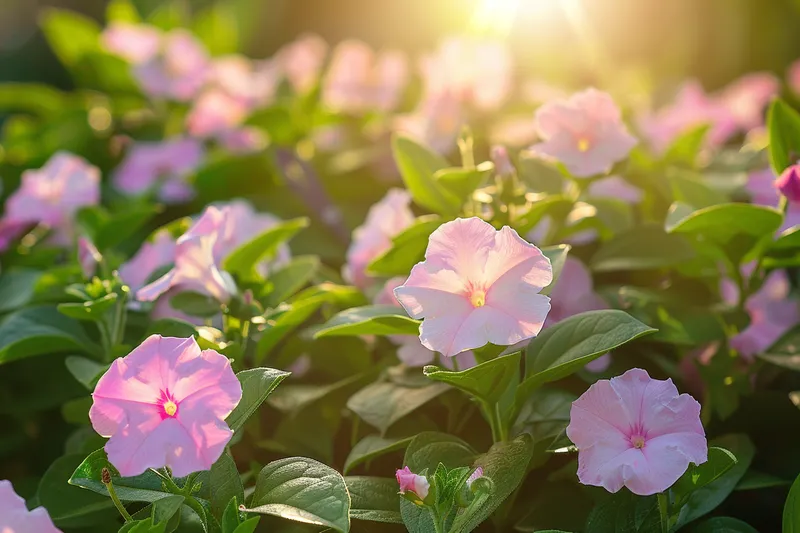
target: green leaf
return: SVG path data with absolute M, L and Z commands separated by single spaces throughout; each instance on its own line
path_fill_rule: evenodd
M 672 488 L 675 508 L 679 508 L 689 497 L 691 493 L 713 482 L 734 466 L 737 462 L 736 457 L 730 452 L 722 448 L 714 447 L 710 447 L 708 451 L 708 460 L 704 463 L 700 465 L 691 464 L 684 475 L 676 481 Z
M 106 20 L 109 22 L 124 22 L 136 24 L 141 22 L 141 18 L 136 8 L 130 0 L 110 0 L 106 8 Z
M 257 347 L 257 355 L 255 359 L 257 363 L 264 361 L 271 351 L 291 332 L 313 315 L 325 301 L 324 297 L 301 300 L 287 305 L 285 311 L 280 314 L 277 318 L 268 320 L 259 340 Z
M 413 224 L 392 238 L 392 246 L 382 254 L 376 257 L 367 267 L 367 273 L 378 276 L 407 276 L 415 264 L 423 260 L 430 236 L 444 221 L 439 215 L 426 215 L 416 219 Z
M 99 322 L 103 320 L 105 313 L 113 307 L 117 301 L 117 293 L 112 293 L 96 300 L 79 303 L 64 303 L 58 304 L 57 308 L 60 313 L 71 318 L 79 320 Z
M 119 532 L 120 533 L 165 533 L 167 525 L 166 523 L 154 524 L 152 518 L 146 518 L 148 519 L 129 522 L 123 525 Z
M 112 519 L 116 513 L 112 502 L 108 499 L 70 485 L 66 482 L 75 468 L 83 459 L 83 454 L 71 454 L 60 457 L 52 463 L 40 481 L 38 493 L 40 503 L 47 509 L 50 516 L 58 527 L 80 527 Z
M 706 124 L 692 128 L 678 136 L 667 149 L 664 160 L 668 162 L 693 167 L 698 155 L 703 147 L 710 127 Z
M 563 244 L 561 245 L 545 247 L 541 249 L 542 253 L 550 260 L 552 269 L 552 282 L 540 292 L 544 295 L 549 295 L 555 286 L 558 279 L 563 269 L 569 253 L 571 249 L 570 245 Z
M 660 525 L 660 517 L 656 497 L 652 496 L 643 497 L 635 495 L 627 490 L 622 490 L 605 499 L 593 509 L 587 520 L 585 533 L 653 533 L 661 530 Z
M 120 244 L 133 235 L 157 214 L 162 210 L 159 206 L 151 204 L 134 204 L 132 206 L 110 214 L 99 228 L 94 236 L 94 243 L 101 252 L 103 252 Z
M 223 262 L 223 269 L 228 272 L 244 280 L 257 280 L 259 276 L 256 270 L 257 265 L 263 260 L 273 255 L 279 246 L 288 240 L 301 230 L 309 225 L 309 220 L 305 218 L 296 218 L 273 226 L 258 236 L 235 249 Z
M 419 321 L 409 318 L 401 308 L 393 305 L 372 305 L 347 309 L 335 315 L 318 329 L 314 335 L 314 339 L 329 336 L 374 335 L 417 335 L 419 331 Z
M 523 434 L 512 441 L 495 443 L 486 454 L 480 456 L 474 461 L 473 467 L 482 467 L 484 476 L 493 482 L 493 490 L 482 500 L 479 492 L 474 501 L 460 514 L 456 517 L 449 533 L 468 533 L 476 528 L 494 512 L 508 496 L 512 494 L 524 479 L 527 473 L 527 468 L 533 454 L 534 446 L 533 441 L 529 435 Z
M 225 450 L 218 460 L 211 466 L 210 473 L 211 509 L 213 515 L 217 518 L 222 518 L 223 513 L 228 503 L 235 497 L 239 502 L 244 502 L 244 491 L 243 484 L 235 463 L 229 452 Z
M 89 340 L 78 322 L 59 313 L 55 307 L 44 306 L 23 309 L 8 315 L 0 324 L 0 364 L 20 359 L 44 354 L 71 351 L 83 351 L 96 352 L 97 348 Z
M 112 480 L 116 491 L 120 499 L 124 502 L 154 502 L 171 495 L 163 490 L 161 479 L 156 474 L 149 470 L 138 476 L 124 478 L 119 476 L 118 470 L 108 461 L 105 450 L 101 449 L 92 453 L 77 466 L 69 479 L 69 484 L 86 489 L 101 495 L 109 496 L 101 476 L 103 468 L 108 468 L 112 475 Z
M 565 178 L 555 166 L 529 153 L 523 152 L 519 155 L 518 165 L 518 169 L 521 179 L 529 185 L 534 192 L 546 193 L 550 195 L 558 195 L 563 192 Z
M 773 235 L 779 228 L 783 220 L 783 215 L 775 208 L 739 203 L 732 203 L 712 206 L 696 210 L 685 204 L 676 203 L 672 205 L 666 219 L 665 226 L 668 233 L 680 233 L 696 235 L 721 245 L 728 245 L 735 237 L 743 235 L 751 237 L 753 241 L 752 245 L 760 238 Z
M 534 458 L 531 466 L 536 467 L 545 463 L 552 455 L 548 450 L 557 438 L 563 434 L 570 420 L 570 411 L 572 403 L 576 398 L 575 394 L 562 390 L 553 388 L 543 387 L 533 392 L 521 407 L 512 428 L 511 435 L 517 435 L 524 432 L 532 436 L 535 447 Z
M 494 164 L 488 161 L 480 164 L 475 168 L 471 168 L 453 167 L 441 169 L 435 172 L 433 176 L 433 180 L 438 183 L 445 189 L 458 198 L 465 199 L 470 198 L 475 190 L 492 176 L 494 172 Z
M 221 311 L 221 305 L 217 300 L 205 294 L 191 291 L 182 291 L 169 297 L 169 306 L 173 309 L 187 314 L 193 316 L 208 318 L 218 315 Z
M 350 528 L 349 514 L 350 506 L 350 499 L 345 482 L 341 475 L 331 468 L 315 460 L 304 458 L 284 458 L 270 463 L 262 469 L 258 476 L 251 506 L 246 512 L 271 515 L 334 529 L 344 533 L 348 532 Z
M 735 489 L 737 491 L 757 490 L 761 489 L 785 486 L 791 485 L 791 481 L 750 468 L 740 480 Z
M 689 533 L 758 533 L 757 530 L 748 524 L 738 519 L 729 517 L 714 517 L 692 527 Z M 795 531 L 796 530 L 787 530 L 784 525 L 783 533 Z
M 782 529 L 783 533 L 796 533 L 800 532 L 800 475 L 792 485 L 785 503 L 783 512 Z
M 89 18 L 72 11 L 53 8 L 47 8 L 42 10 L 40 17 L 40 24 L 43 32 L 53 51 L 64 65 L 68 67 L 74 67 L 86 54 L 99 50 L 99 40 L 101 29 L 97 23 Z
M 780 339 L 776 342 L 762 354 L 755 354 L 758 358 L 780 367 L 795 371 L 800 371 L 800 353 L 798 343 L 800 340 L 800 327 L 794 327 L 782 335 Z
M 65 365 L 74 378 L 90 391 L 93 391 L 98 380 L 108 369 L 109 365 L 99 363 L 93 360 L 78 356 L 70 356 L 65 359 Z
M 350 519 L 389 523 L 402 524 L 402 519 L 400 513 L 400 500 L 398 496 L 398 485 L 396 480 L 391 478 L 384 478 L 360 476 L 344 477 L 351 499 Z
M 640 225 L 617 235 L 609 241 L 603 244 L 591 259 L 590 265 L 593 270 L 599 272 L 634 270 L 643 270 L 673 267 L 694 258 L 695 252 L 691 245 L 682 236 L 668 234 L 661 228 L 651 225 Z
M 704 176 L 693 172 L 679 169 L 669 169 L 667 175 L 675 201 L 690 205 L 696 208 L 702 208 L 725 203 L 728 201 L 728 197 L 723 193 L 713 189 L 709 186 L 704 178 Z
M 521 383 L 517 393 L 517 405 L 521 405 L 532 391 L 545 383 L 561 379 L 575 372 L 607 352 L 638 338 L 656 331 L 635 319 L 623 311 L 615 310 L 601 310 L 582 313 L 564 320 L 544 330 L 530 342 L 525 350 L 525 380 Z
M 407 189 L 417 204 L 439 214 L 448 215 L 455 215 L 459 213 L 463 201 L 434 179 L 434 173 L 449 166 L 445 159 L 406 136 L 401 134 L 395 134 L 392 139 L 392 147 L 394 158 Z
M 0 108 L 3 112 L 16 111 L 21 111 L 46 117 L 54 116 L 68 106 L 68 95 L 48 85 L 29 83 L 14 83 L 4 82 L 0 87 Z
M 769 133 L 769 153 L 771 166 L 776 175 L 780 175 L 785 169 L 794 164 L 800 159 L 800 115 L 794 109 L 781 99 L 777 99 L 772 102 L 767 115 L 767 126 Z
M 346 406 L 363 420 L 377 429 L 383 434 L 395 422 L 447 391 L 450 387 L 441 383 L 433 383 L 419 387 L 408 387 L 389 381 L 373 383 L 362 389 L 349 398 Z
M 233 411 L 226 419 L 228 426 L 235 432 L 242 428 L 247 420 L 261 405 L 275 389 L 291 373 L 269 368 L 260 367 L 239 372 L 237 376 L 242 386 L 242 398 Z
M 34 296 L 37 283 L 42 278 L 42 273 L 36 270 L 22 269 L 11 269 L 3 272 L 2 277 L 0 277 L 0 313 L 4 313 L 15 310 L 28 304 Z
M 231 5 L 224 3 L 215 3 L 195 14 L 193 22 L 192 31 L 205 45 L 210 53 L 214 55 L 233 54 L 239 50 L 239 30 L 236 16 Z
M 423 372 L 429 379 L 448 384 L 465 392 L 470 395 L 491 405 L 497 404 L 518 374 L 520 362 L 520 352 L 516 352 L 509 355 L 501 356 L 462 371 L 448 371 L 432 365 L 424 367 Z
M 232 533 L 253 533 L 258 525 L 261 517 L 252 517 L 239 525 Z
M 396 438 L 383 437 L 379 435 L 368 435 L 353 446 L 345 462 L 343 470 L 345 474 L 355 467 L 365 462 L 367 462 L 379 456 L 406 448 L 414 437 Z
M 275 307 L 293 295 L 310 281 L 320 268 L 320 259 L 316 256 L 301 256 L 294 258 L 288 263 L 270 273 L 269 280 L 271 287 L 265 298 L 265 305 L 269 307 Z

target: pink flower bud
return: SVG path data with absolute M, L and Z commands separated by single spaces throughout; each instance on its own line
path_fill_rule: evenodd
M 420 500 L 424 500 L 427 496 L 430 488 L 430 484 L 424 475 L 422 476 L 415 474 L 407 466 L 400 470 L 396 470 L 396 478 L 400 487 L 400 493 L 412 492 L 418 496 Z
M 482 477 L 483 477 L 483 468 L 479 466 L 476 469 L 469 477 L 466 482 L 467 487 L 471 489 L 473 482 Z
M 491 157 L 498 175 L 509 175 L 514 173 L 514 168 L 510 160 L 508 152 L 504 146 L 496 145 L 491 148 Z
M 792 203 L 796 203 L 800 202 L 800 165 L 793 165 L 785 170 L 778 178 L 775 182 L 775 187 Z

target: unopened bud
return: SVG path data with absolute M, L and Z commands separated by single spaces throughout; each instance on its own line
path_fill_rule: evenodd
M 800 165 L 793 165 L 785 170 L 778 178 L 775 183 L 776 188 L 792 203 L 800 203 Z
M 103 485 L 107 485 L 111 484 L 112 481 L 111 474 L 108 468 L 104 467 L 101 472 L 101 478 Z

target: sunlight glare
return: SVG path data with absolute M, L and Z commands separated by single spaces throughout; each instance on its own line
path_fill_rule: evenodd
M 517 18 L 524 14 L 527 19 L 545 22 L 558 14 L 565 0 L 478 0 L 478 4 L 472 19 L 473 25 L 477 30 L 486 31 L 502 34 L 509 33 Z

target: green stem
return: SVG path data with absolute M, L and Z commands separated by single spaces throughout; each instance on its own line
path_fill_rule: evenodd
M 669 521 L 670 523 L 669 514 L 669 498 L 668 493 L 662 492 L 663 493 L 658 493 L 657 497 L 660 516 L 661 533 L 669 533 L 670 528 Z
M 439 517 L 439 513 L 432 507 L 428 510 L 430 510 L 436 533 L 444 533 L 444 530 L 441 518 Z
M 112 501 L 119 512 L 126 522 L 130 522 L 133 520 L 131 516 L 125 508 L 118 496 L 116 492 L 112 482 L 104 483 L 112 500 Z
M 502 418 L 500 414 L 500 408 L 499 404 L 491 405 L 483 401 L 483 410 L 485 413 L 491 429 L 492 433 L 493 442 L 496 443 L 507 440 L 507 432 L 502 422 Z

